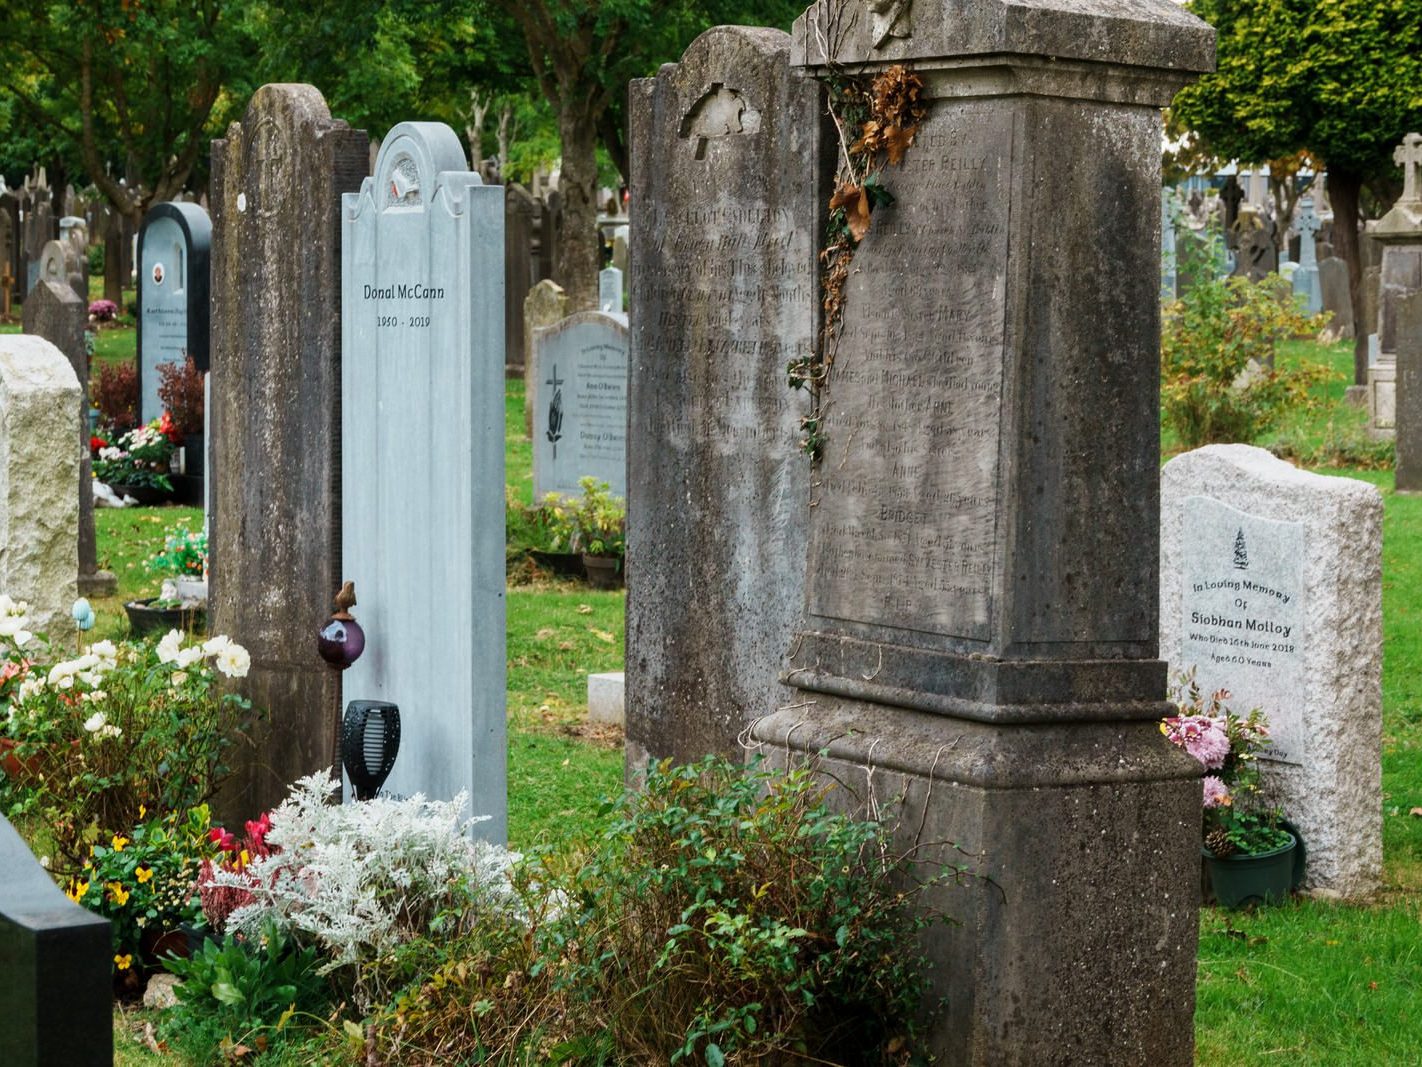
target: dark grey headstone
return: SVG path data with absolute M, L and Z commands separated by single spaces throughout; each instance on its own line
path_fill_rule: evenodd
M 253 748 L 238 748 L 242 762 L 223 802 L 226 810 L 248 816 L 277 804 L 295 778 L 334 766 L 339 715 L 340 678 L 316 656 L 314 636 L 340 583 L 340 196 L 358 190 L 368 167 L 367 136 L 332 118 L 320 93 L 309 85 L 266 85 L 255 93 L 241 122 L 233 124 L 212 149 L 212 291 L 210 408 L 211 628 L 247 646 L 254 664 L 241 689 L 266 715 Z
M 510 184 L 505 189 L 505 352 L 508 360 L 522 366 L 524 329 L 523 304 L 530 290 L 541 278 L 534 247 L 542 227 L 543 204 L 520 185 Z
M 92 474 L 89 444 L 88 396 L 89 362 L 85 333 L 88 306 L 67 285 L 45 280 L 32 290 L 23 307 L 23 332 L 44 337 L 64 354 L 73 368 L 79 383 L 81 398 L 79 413 L 80 439 L 78 572 L 81 595 L 112 595 L 117 586 L 113 573 L 98 571 L 93 511 Z
M 1332 256 L 1319 261 L 1319 281 L 1323 310 L 1334 313 L 1327 329 L 1338 339 L 1353 337 L 1353 314 L 1349 284 L 1348 269 L 1344 259 Z
M 822 215 L 813 197 L 822 108 L 817 83 L 790 70 L 790 36 L 775 30 L 720 27 L 700 35 L 680 61 L 632 87 L 631 354 L 627 638 L 627 761 L 634 774 L 648 757 L 689 761 L 710 752 L 737 757 L 739 735 L 750 721 L 790 701 L 792 692 L 777 681 L 802 602 L 810 465 L 798 444 L 809 397 L 787 387 L 786 364 L 810 350 L 815 322 L 816 238 Z
M 1397 355 L 1396 434 L 1396 489 L 1400 492 L 1422 492 L 1422 287 L 1390 301 L 1390 323 Z
M 1278 256 L 1273 237 L 1267 228 L 1247 229 L 1237 235 L 1236 244 L 1238 255 L 1235 271 L 1236 275 L 1248 277 L 1252 281 L 1260 281 L 1270 273 L 1276 271 L 1278 266 Z
M 69 900 L 38 862 L 10 823 L 0 816 L 0 1062 L 9 1067 L 108 1067 L 113 1063 L 112 947 L 110 921 Z
M 967 851 L 972 883 L 920 901 L 962 922 L 927 935 L 933 969 L 929 1034 L 944 1063 L 1191 1065 L 1199 887 L 1200 766 L 1161 737 L 1157 721 L 1168 712 L 1165 663 L 1158 658 L 1160 109 L 1194 73 L 1213 67 L 1214 31 L 1170 0 L 992 0 L 948 7 L 834 3 L 853 27 L 826 58 L 814 8 L 796 24 L 794 53 L 821 75 L 830 60 L 877 70 L 901 62 L 923 71 L 928 110 L 902 166 L 884 174 L 895 203 L 879 207 L 852 261 L 836 358 L 823 401 L 823 456 L 813 474 L 805 616 L 791 646 L 790 682 L 798 699 L 751 728 L 772 763 L 797 763 L 827 749 L 819 772 L 854 787 L 865 810 L 902 796 L 897 846 L 924 860 L 954 862 L 947 840 Z
M 192 203 L 160 203 L 149 209 L 139 234 L 138 319 L 137 343 L 139 382 L 140 420 L 146 423 L 161 415 L 164 407 L 160 397 L 161 367 L 167 364 L 181 365 L 191 357 L 199 372 L 209 368 L 210 260 L 212 226 L 207 211 Z

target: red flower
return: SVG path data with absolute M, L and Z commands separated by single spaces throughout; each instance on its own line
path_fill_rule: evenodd
M 104 448 L 109 446 L 109 442 L 100 436 L 95 435 L 90 437 L 90 446 L 91 452 L 96 453 L 99 449 Z
M 171 415 L 168 411 L 164 411 L 160 419 L 159 430 L 172 444 L 177 445 L 183 442 L 184 436 L 172 421 Z

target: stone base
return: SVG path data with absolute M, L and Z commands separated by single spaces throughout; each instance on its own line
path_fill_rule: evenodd
M 1348 405 L 1359 408 L 1366 408 L 1369 400 L 1369 388 L 1365 385 L 1353 385 L 1346 388 L 1344 399 Z
M 1013 725 L 975 721 L 809 693 L 811 703 L 763 718 L 753 728 L 754 747 L 776 766 L 814 764 L 823 776 L 840 784 L 831 801 L 857 813 L 885 811 L 896 819 L 895 851 L 913 850 L 920 861 L 966 867 L 960 886 L 942 886 L 919 898 L 923 909 L 949 917 L 955 925 L 935 924 L 920 936 L 930 961 L 932 989 L 923 1009 L 938 1063 L 995 1065 L 1120 1064 L 1191 1065 L 1200 875 L 1201 799 L 1198 764 L 1163 740 L 1155 721 Z
M 625 672 L 611 672 L 588 675 L 587 696 L 590 721 L 625 726 Z
M 78 590 L 80 595 L 87 598 L 96 598 L 111 597 L 117 594 L 117 578 L 112 572 L 104 571 L 97 571 L 91 574 L 85 574 L 81 573 L 78 577 Z

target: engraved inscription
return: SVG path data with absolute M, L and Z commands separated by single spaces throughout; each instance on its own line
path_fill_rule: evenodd
M 982 641 L 989 637 L 997 526 L 999 429 L 1003 382 L 1011 119 L 973 104 L 938 103 L 926 119 L 903 173 L 891 172 L 897 203 L 876 213 L 872 229 L 856 253 L 824 415 L 826 443 L 817 478 L 811 533 L 808 604 L 812 615 Z

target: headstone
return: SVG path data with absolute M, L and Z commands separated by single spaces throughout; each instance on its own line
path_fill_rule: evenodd
M 1202 693 L 1227 688 L 1232 709 L 1241 715 L 1258 706 L 1268 717 L 1272 742 L 1262 762 L 1267 790 L 1302 835 L 1307 855 L 1306 886 L 1344 897 L 1365 896 L 1378 886 L 1382 868 L 1381 823 L 1381 494 L 1364 481 L 1305 473 L 1255 446 L 1213 445 L 1172 459 L 1162 470 L 1161 585 L 1161 648 L 1175 671 L 1193 667 Z
M 1177 277 L 1178 271 L 1176 237 L 1173 214 L 1174 202 L 1170 189 L 1166 188 L 1161 190 L 1161 246 L 1162 250 L 1161 287 L 1161 299 L 1168 302 L 1177 299 Z
M 1319 282 L 1323 310 L 1333 313 L 1325 333 L 1334 341 L 1353 337 L 1353 316 L 1347 264 L 1339 257 L 1329 257 L 1319 262 Z
M 254 94 L 242 119 L 212 146 L 211 366 L 209 420 L 210 628 L 247 646 L 254 663 L 240 690 L 268 714 L 220 806 L 245 819 L 278 803 L 296 778 L 335 766 L 341 706 L 339 678 L 315 654 L 314 635 L 341 583 L 340 560 L 340 195 L 358 189 L 367 169 L 367 136 L 332 118 L 320 93 L 309 85 L 266 85 Z
M 75 372 L 62 352 L 45 339 L 27 334 L 0 334 L 0 590 L 17 600 L 30 602 L 34 631 L 45 633 L 58 644 L 75 632 L 69 610 L 77 594 L 79 501 L 75 488 L 79 478 L 78 423 L 81 392 Z
M 589 476 L 607 483 L 613 496 L 626 497 L 628 333 L 626 315 L 595 312 L 579 312 L 546 329 L 533 333 L 533 367 L 538 388 L 534 406 L 533 477 L 535 499 L 551 492 L 566 496 L 580 496 L 579 479 Z
M 362 622 L 373 648 L 343 674 L 343 699 L 393 700 L 402 710 L 401 752 L 386 786 L 392 793 L 446 799 L 466 791 L 475 814 L 491 818 L 475 827 L 479 836 L 502 843 L 506 839 L 504 421 L 504 190 L 468 171 L 461 142 L 452 129 L 440 123 L 412 122 L 397 124 L 383 140 L 374 175 L 342 199 L 342 576 L 356 584 Z
M 625 672 L 589 673 L 587 681 L 587 700 L 589 721 L 625 727 Z
M 1362 276 L 1363 322 L 1361 328 L 1367 334 L 1368 367 L 1366 380 L 1367 404 L 1369 412 L 1369 435 L 1375 439 L 1393 439 L 1395 430 L 1396 386 L 1397 367 L 1393 352 L 1382 353 L 1378 331 L 1382 266 L 1366 266 Z M 1379 249 L 1383 247 L 1380 243 L 1374 242 Z
M 146 423 L 161 415 L 164 407 L 159 392 L 163 364 L 183 364 L 191 356 L 198 370 L 206 373 L 209 366 L 210 328 L 210 266 L 213 225 L 206 211 L 192 203 L 169 202 L 154 205 L 145 216 L 139 236 L 138 321 L 137 341 L 141 422 Z
M 523 340 L 524 334 L 523 305 L 529 291 L 540 279 L 534 247 L 544 205 L 518 184 L 505 185 L 505 273 L 506 324 L 505 343 L 506 357 L 511 361 L 522 358 L 524 350 Z
M 86 339 L 87 305 L 67 286 L 45 280 L 40 282 L 31 292 L 23 307 L 23 332 L 46 339 L 66 356 L 79 384 L 77 449 L 79 457 L 78 493 L 78 589 L 81 596 L 112 596 L 116 591 L 116 576 L 110 572 L 98 570 L 93 505 L 93 484 L 88 431 L 88 410 L 89 357 Z
M 1278 268 L 1277 253 L 1273 238 L 1267 227 L 1243 228 L 1237 226 L 1236 243 L 1238 258 L 1234 271 L 1236 275 L 1245 276 L 1256 283 Z
M 40 281 L 47 281 L 68 286 L 68 275 L 65 248 L 58 240 L 50 240 L 42 247 L 38 262 L 37 270 L 31 276 L 30 285 L 31 289 Z
M 1232 174 L 1227 177 L 1219 194 L 1219 199 L 1224 208 L 1223 224 L 1226 246 L 1232 249 L 1236 248 L 1236 237 L 1235 224 L 1239 216 L 1239 205 L 1245 198 L 1245 193 L 1236 176 Z
M 1319 277 L 1319 271 L 1316 253 L 1315 240 L 1320 224 L 1311 198 L 1303 198 L 1296 222 L 1299 232 L 1298 268 L 1291 279 L 1294 293 L 1302 297 L 1305 307 L 1309 314 L 1317 314 L 1323 308 Z
M 1167 671 L 1157 656 L 1160 110 L 1195 73 L 1213 68 L 1213 31 L 1171 0 L 982 1 L 963 19 L 943 7 L 875 4 L 894 32 L 871 36 L 862 4 L 845 0 L 797 20 L 792 60 L 822 75 L 841 66 L 877 72 L 899 63 L 922 70 L 927 111 L 901 167 L 884 172 L 895 203 L 881 206 L 853 255 L 833 370 L 821 396 L 821 456 L 812 474 L 805 609 L 785 677 L 796 699 L 751 728 L 772 764 L 816 759 L 816 773 L 854 785 L 865 808 L 894 797 L 900 828 L 894 846 L 928 862 L 968 863 L 968 885 L 927 892 L 918 905 L 960 920 L 931 934 L 928 1035 L 939 1058 L 954 1063 L 1192 1064 L 1199 876 L 1200 767 L 1160 736 Z M 1051 173 L 1050 197 L 1023 176 Z
M 710 752 L 738 759 L 747 724 L 794 699 L 779 679 L 803 600 L 810 465 L 799 445 L 809 394 L 787 387 L 786 364 L 809 353 L 815 329 L 816 235 L 821 224 L 814 170 L 824 120 L 817 84 L 790 69 L 791 37 L 777 30 L 721 27 L 700 35 L 677 64 L 632 85 L 632 364 L 628 503 L 627 706 L 626 752 L 629 775 L 635 778 L 648 758 L 690 762 Z
M 88 301 L 87 227 L 84 219 L 74 215 L 68 215 L 59 219 L 60 239 L 66 254 L 66 268 L 70 285 L 87 307 Z
M 24 221 L 24 254 L 28 265 L 24 280 L 26 294 L 41 276 L 41 263 L 46 245 L 57 238 L 57 230 L 50 200 L 50 190 L 44 186 L 37 186 L 31 190 L 31 197 L 27 215 Z
M 17 237 L 18 224 L 17 217 L 17 209 L 12 198 L 0 193 L 0 276 L 16 277 L 15 264 L 15 256 L 18 244 Z M 9 315 L 8 308 L 3 314 Z
M 618 313 L 623 312 L 623 273 L 618 267 L 607 267 L 599 272 L 599 295 L 598 299 L 599 307 L 603 312 Z
M 1422 135 L 1409 133 L 1394 153 L 1394 161 L 1404 170 L 1403 194 L 1386 215 L 1370 228 L 1373 240 L 1383 248 L 1378 298 L 1379 370 L 1389 367 L 1395 380 L 1394 421 L 1396 448 L 1396 489 L 1401 492 L 1422 491 L 1422 383 L 1418 376 L 1422 369 L 1422 173 Z
M 556 324 L 567 316 L 568 300 L 564 289 L 546 277 L 535 285 L 524 299 L 522 315 L 524 330 L 522 340 L 525 390 L 524 397 L 524 418 L 526 435 L 532 440 L 534 417 L 534 403 L 538 390 L 533 358 L 533 339 L 536 332 Z
M 0 1062 L 10 1067 L 110 1067 L 113 1062 L 113 1017 L 112 938 L 110 921 L 67 899 L 10 823 L 0 816 L 0 1019 Z
M 625 274 L 629 271 L 630 257 L 629 247 L 630 241 L 630 226 L 617 226 L 613 232 L 612 245 L 612 265 Z

